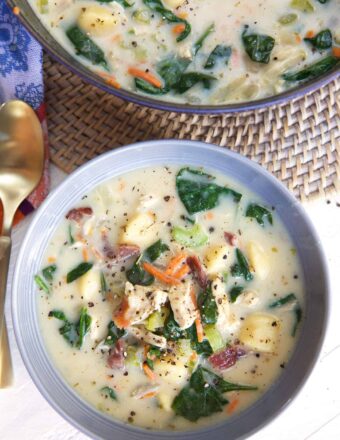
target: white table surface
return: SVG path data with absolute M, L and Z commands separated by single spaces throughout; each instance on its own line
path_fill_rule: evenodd
M 330 319 L 325 341 L 317 364 L 303 389 L 287 409 L 275 420 L 250 439 L 255 440 L 340 440 L 340 344 L 339 340 L 340 336 L 340 197 L 328 199 L 329 203 L 322 199 L 305 205 L 305 209 L 311 218 L 321 238 L 329 265 L 331 284 L 331 296 Z M 13 330 L 10 310 L 11 294 L 11 284 L 14 266 L 23 237 L 34 214 L 32 214 L 15 229 L 13 235 L 13 247 L 8 284 L 6 310 L 8 328 L 15 374 L 15 383 L 12 388 L 0 391 L 0 440 L 58 440 L 87 439 L 54 411 L 36 389 L 22 362 L 16 343 Z M 52 188 L 56 187 L 65 176 L 62 172 L 51 166 Z

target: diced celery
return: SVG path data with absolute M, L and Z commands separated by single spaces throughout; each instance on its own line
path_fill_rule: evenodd
M 169 314 L 169 309 L 166 307 L 162 307 L 160 311 L 156 311 L 154 312 L 146 319 L 145 324 L 146 329 L 152 332 L 159 328 L 163 327 L 166 319 Z
M 146 60 L 148 52 L 147 51 L 145 48 L 137 47 L 134 50 L 134 55 L 137 61 L 138 61 L 142 62 Z
M 188 339 L 180 339 L 177 343 L 178 350 L 178 354 L 181 356 L 189 358 L 190 356 L 193 352 L 191 345 L 191 341 Z
M 296 21 L 298 17 L 297 14 L 293 13 L 289 13 L 289 14 L 284 15 L 280 17 L 278 21 L 279 21 L 280 24 L 285 25 L 291 24 Z
M 292 0 L 290 4 L 291 7 L 295 9 L 299 10 L 303 12 L 313 12 L 315 8 L 309 0 Z
M 216 328 L 214 324 L 209 324 L 204 327 L 205 338 L 206 337 L 210 344 L 214 352 L 218 351 L 219 349 L 223 348 L 224 344 L 224 343 L 221 336 L 219 332 Z
M 132 15 L 133 19 L 138 22 L 146 24 L 150 23 L 150 13 L 148 10 L 144 9 L 139 9 L 135 11 L 134 11 Z
M 177 242 L 187 247 L 191 247 L 193 248 L 198 247 L 204 245 L 208 241 L 208 237 L 205 233 L 203 229 L 199 224 L 195 224 L 190 228 L 183 228 L 176 226 L 171 231 L 173 239 Z
M 48 0 L 37 0 L 37 6 L 40 13 L 44 14 L 48 12 Z
M 138 366 L 136 367 L 140 366 L 140 362 L 141 364 L 138 354 L 138 348 L 134 346 L 128 346 L 126 352 L 127 350 L 126 363 L 129 365 Z

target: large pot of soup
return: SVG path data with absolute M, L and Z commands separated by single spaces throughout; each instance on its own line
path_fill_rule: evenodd
M 228 150 L 196 142 L 168 140 L 142 143 L 114 150 L 88 163 L 72 174 L 46 200 L 35 216 L 18 257 L 13 288 L 13 320 L 19 348 L 30 374 L 43 395 L 66 419 L 93 438 L 121 440 L 166 440 L 240 439 L 253 432 L 279 414 L 301 387 L 315 363 L 324 335 L 328 304 L 328 282 L 325 261 L 317 235 L 300 206 L 284 187 L 260 166 Z
M 154 108 L 183 112 L 209 113 L 245 111 L 284 102 L 303 95 L 320 87 L 336 77 L 338 73 L 340 51 L 339 0 L 284 0 L 280 2 L 266 1 L 182 0 L 99 0 L 8 0 L 9 5 L 21 8 L 19 16 L 23 23 L 49 53 L 85 80 L 121 98 Z

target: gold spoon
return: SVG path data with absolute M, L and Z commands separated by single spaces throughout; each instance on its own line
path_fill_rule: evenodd
M 6 327 L 4 316 L 4 309 L 7 278 L 11 246 L 10 234 L 14 215 L 21 202 L 29 195 L 38 184 L 42 176 L 44 161 L 44 151 L 42 130 L 38 119 L 31 107 L 22 101 L 14 100 L 3 104 L 0 108 L 0 199 L 4 210 L 2 229 L 0 224 L 0 343 L 0 388 L 10 386 L 13 379 L 12 367 Z

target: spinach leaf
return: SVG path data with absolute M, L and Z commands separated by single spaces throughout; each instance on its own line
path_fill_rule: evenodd
M 291 293 L 287 295 L 286 296 L 279 299 L 269 305 L 269 308 L 277 308 L 292 302 L 295 302 L 297 299 L 294 293 Z
M 165 85 L 165 89 L 168 91 L 175 85 L 180 77 L 184 72 L 190 63 L 190 59 L 186 58 L 182 58 L 172 55 L 160 61 L 157 66 L 157 71 L 164 81 Z
M 203 33 L 199 39 L 195 42 L 193 46 L 192 51 L 193 56 L 195 56 L 201 48 L 202 47 L 205 40 L 215 29 L 214 24 L 211 24 Z
M 72 228 L 71 224 L 69 224 L 68 229 L 68 241 L 70 245 L 74 244 L 75 242 L 75 240 L 74 240 L 72 232 Z
M 106 386 L 100 389 L 101 394 L 102 393 L 106 396 L 107 396 L 113 400 L 117 400 L 117 397 L 115 391 L 111 388 L 107 386 Z
M 231 269 L 231 274 L 235 277 L 241 277 L 243 276 L 246 281 L 250 281 L 253 279 L 253 275 L 250 271 L 248 262 L 246 258 L 240 249 L 236 248 L 236 253 L 237 263 L 232 266 Z
M 233 303 L 235 303 L 239 295 L 243 292 L 244 288 L 243 286 L 235 286 L 230 290 L 229 294 L 230 300 Z
M 182 19 L 169 10 L 165 8 L 160 0 L 143 0 L 143 2 L 149 9 L 162 15 L 163 20 L 167 21 L 169 23 L 182 23 L 186 26 L 183 31 L 176 39 L 177 42 L 181 42 L 190 34 L 191 30 L 191 26 L 186 20 Z
M 125 335 L 126 333 L 124 329 L 119 329 L 112 320 L 108 325 L 108 333 L 103 345 L 107 345 L 111 346 L 115 344 L 118 340 L 119 339 Z
M 299 304 L 297 303 L 294 309 L 295 321 L 295 323 L 293 327 L 291 335 L 294 337 L 296 334 L 297 329 L 301 321 L 302 317 L 302 310 Z
M 258 223 L 262 226 L 264 226 L 264 221 L 267 220 L 272 226 L 273 222 L 273 221 L 271 212 L 267 209 L 259 205 L 255 204 L 249 204 L 246 211 L 246 216 L 248 217 L 255 218 Z
M 195 323 L 192 326 L 185 330 L 184 339 L 189 339 L 190 341 L 191 348 L 197 352 L 197 354 L 201 355 L 204 357 L 209 357 L 213 352 L 213 350 L 208 340 L 204 339 L 202 342 L 198 342 L 196 326 Z
M 131 7 L 135 4 L 133 3 L 131 4 L 129 3 L 125 0 L 95 0 L 101 3 L 112 3 L 110 2 L 114 1 L 122 6 L 122 7 L 127 8 Z
M 305 81 L 315 78 L 329 71 L 334 67 L 340 63 L 340 59 L 330 55 L 326 57 L 315 63 L 310 64 L 305 68 L 301 70 L 296 72 L 286 73 L 281 76 L 286 81 L 290 82 Z
M 152 262 L 156 260 L 161 254 L 170 249 L 167 245 L 160 240 L 159 240 L 153 244 L 146 249 L 143 254 L 139 256 L 131 268 L 126 272 L 126 276 L 129 282 L 130 282 L 134 285 L 137 284 L 146 286 L 151 285 L 154 281 L 154 277 L 144 270 L 141 264 L 145 259 Z
M 77 326 L 78 339 L 75 344 L 77 348 L 81 348 L 84 338 L 88 331 L 89 331 L 92 319 L 90 315 L 87 314 L 87 309 L 83 307 L 81 311 L 79 322 Z
M 148 356 L 159 358 L 161 357 L 162 352 L 159 348 L 155 346 L 151 346 L 148 352 Z
M 168 93 L 169 90 L 165 89 L 167 88 L 159 88 L 152 85 L 148 82 L 140 78 L 134 78 L 135 86 L 138 90 L 140 90 L 145 93 L 153 95 L 162 95 Z
M 93 263 L 83 262 L 76 267 L 68 273 L 66 279 L 67 283 L 70 283 L 74 281 L 82 276 L 86 273 L 93 267 Z
M 274 47 L 275 43 L 275 39 L 270 36 L 266 35 L 256 34 L 255 33 L 247 35 L 248 29 L 247 25 L 242 34 L 242 41 L 246 52 L 251 59 L 253 61 L 267 64 L 270 60 L 270 54 Z
M 312 44 L 312 46 L 320 50 L 324 50 L 332 47 L 333 41 L 332 32 L 328 29 L 321 31 L 318 34 L 311 38 L 304 38 L 304 41 L 306 41 Z
M 152 262 L 156 260 L 162 253 L 169 250 L 169 248 L 167 244 L 163 243 L 161 239 L 160 239 L 146 249 L 144 253 L 144 258 L 151 261 Z
M 212 69 L 215 65 L 218 59 L 225 59 L 225 64 L 227 65 L 229 61 L 232 52 L 232 48 L 230 46 L 220 45 L 216 45 L 216 46 L 212 51 L 208 57 L 204 66 L 205 69 Z
M 239 202 L 242 196 L 241 194 L 229 188 L 219 186 L 212 182 L 215 178 L 212 176 L 203 172 L 202 170 L 185 167 L 179 171 L 176 177 L 176 187 L 181 200 L 190 215 L 198 212 L 211 209 L 217 206 L 221 195 L 231 195 L 235 202 Z
M 182 94 L 201 81 L 205 89 L 210 89 L 211 85 L 211 81 L 218 80 L 213 76 L 198 72 L 188 72 L 182 74 L 178 81 L 173 86 L 173 90 L 178 93 Z
M 176 414 L 181 416 L 191 421 L 195 421 L 202 417 L 206 417 L 214 413 L 222 411 L 223 407 L 229 402 L 222 394 L 229 391 L 256 390 L 258 387 L 247 386 L 231 383 L 223 380 L 221 377 L 199 365 L 195 372 L 191 376 L 189 384 L 185 386 L 175 398 L 172 404 L 172 408 Z
M 163 335 L 167 340 L 178 341 L 176 340 L 181 339 L 185 338 L 185 331 L 181 330 L 174 318 L 174 315 L 172 310 L 171 309 L 169 315 L 167 318 L 164 325 L 163 331 Z
M 201 291 L 198 297 L 197 303 L 200 311 L 202 322 L 205 324 L 216 324 L 218 316 L 218 311 L 215 299 L 210 285 L 205 291 Z
M 49 286 L 46 283 L 43 278 L 38 275 L 36 275 L 35 274 L 34 279 L 38 287 L 44 291 L 49 294 L 50 292 Z
M 49 317 L 53 317 L 64 322 L 63 326 L 59 328 L 59 332 L 70 345 L 76 347 L 80 349 L 83 343 L 85 335 L 89 332 L 92 319 L 87 313 L 87 309 L 83 307 L 81 310 L 80 317 L 77 323 L 71 323 L 67 318 L 63 312 L 59 310 L 53 310 L 49 312 Z
M 76 50 L 77 55 L 80 55 L 86 58 L 96 65 L 100 65 L 109 71 L 107 63 L 105 59 L 104 52 L 76 25 L 69 28 L 66 32 L 67 36 L 74 46 Z
M 108 290 L 107 284 L 104 273 L 102 271 L 100 274 L 100 282 L 101 288 L 101 292 L 104 296 L 107 292 L 108 294 L 109 288 Z
M 141 265 L 142 259 L 142 255 L 140 255 L 131 268 L 126 271 L 126 276 L 128 281 L 134 285 L 138 284 L 139 285 L 147 286 L 151 285 L 154 281 L 154 277 L 146 271 L 144 269 Z
M 319 3 L 324 4 L 328 2 L 328 0 L 318 0 Z
M 52 282 L 53 280 L 54 274 L 57 269 L 57 266 L 54 264 L 53 264 L 46 267 L 42 270 L 42 273 L 45 279 L 48 281 Z

